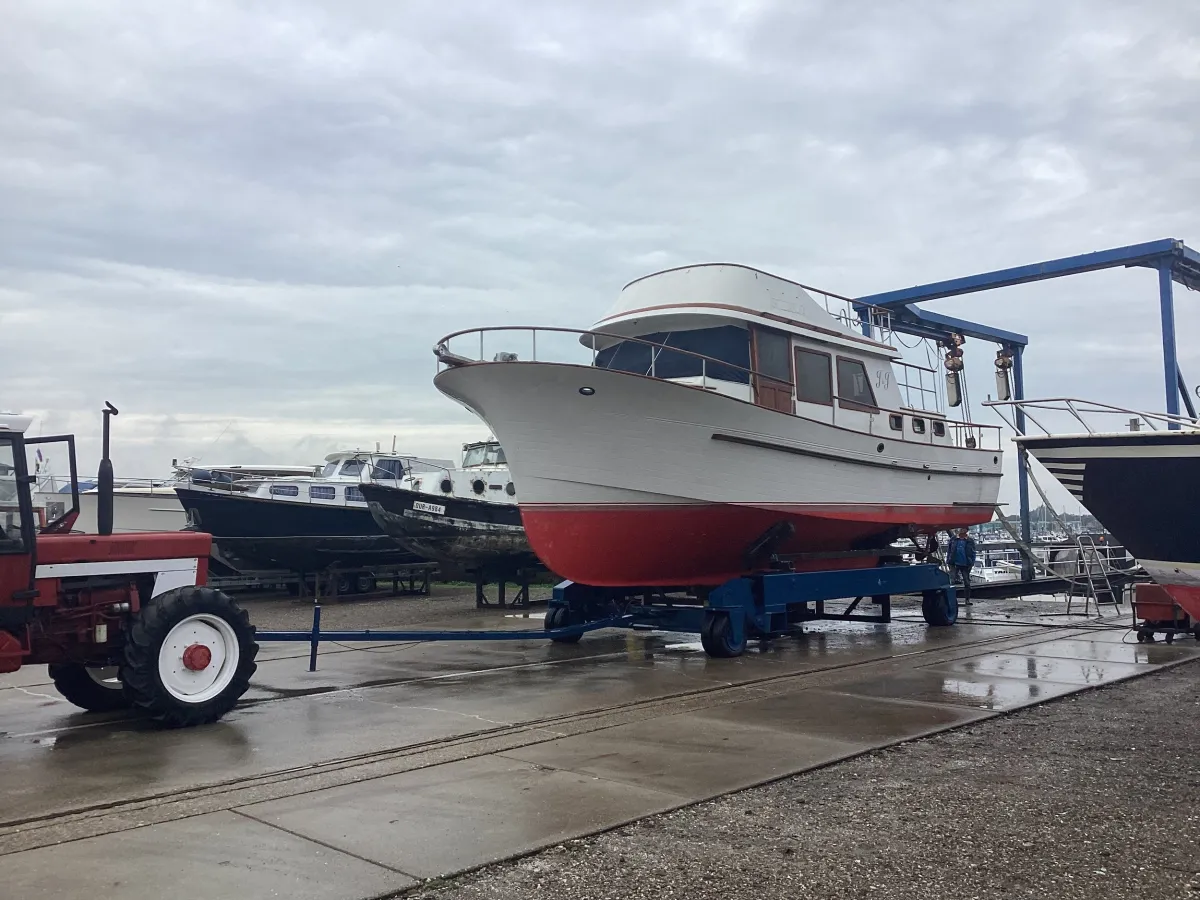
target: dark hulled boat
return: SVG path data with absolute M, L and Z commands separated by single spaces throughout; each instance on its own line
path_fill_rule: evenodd
M 1020 406 L 1042 418 L 1056 404 L 1068 404 L 1078 421 L 1085 422 L 1082 415 L 1096 412 L 1132 416 L 1133 431 L 1018 436 L 1015 440 L 1065 487 L 1193 618 L 1200 621 L 1200 431 L 1191 420 L 1159 414 L 1134 412 L 1102 404 L 1073 400 L 1031 400 L 993 406 Z
M 406 478 L 396 486 L 377 483 L 361 485 L 369 510 L 379 526 L 405 548 L 421 556 L 467 569 L 501 573 L 539 564 L 529 545 L 502 448 L 493 440 L 464 445 L 463 467 Z

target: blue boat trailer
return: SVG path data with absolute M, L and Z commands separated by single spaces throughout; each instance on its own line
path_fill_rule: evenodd
M 660 588 L 597 587 L 565 581 L 555 587 L 542 630 L 407 630 L 321 631 L 321 605 L 314 604 L 313 625 L 309 631 L 257 631 L 257 640 L 310 643 L 310 671 L 315 671 L 318 648 L 321 640 L 339 642 L 478 641 L 546 639 L 561 643 L 575 643 L 587 632 L 608 627 L 698 633 L 707 655 L 719 658 L 740 656 L 749 640 L 766 640 L 800 633 L 805 622 L 825 620 L 890 623 L 892 595 L 921 594 L 924 620 L 932 626 L 951 626 L 957 621 L 958 606 L 955 590 L 946 573 L 934 564 L 923 563 L 811 572 L 775 571 L 735 578 L 715 588 L 681 599 Z M 872 614 L 856 612 L 861 602 L 868 598 L 879 610 Z M 825 605 L 834 600 L 851 600 L 846 608 L 835 611 Z

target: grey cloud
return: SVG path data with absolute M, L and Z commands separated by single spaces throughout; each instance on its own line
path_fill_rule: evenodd
M 141 415 L 122 420 L 130 467 L 157 473 L 171 457 L 192 455 L 233 419 L 227 450 L 293 461 L 321 441 L 376 440 L 407 428 L 421 452 L 450 456 L 482 427 L 432 389 L 430 345 L 443 333 L 478 324 L 542 323 L 583 327 L 601 315 L 622 283 L 656 268 L 696 261 L 737 260 L 852 295 L 1169 235 L 1200 241 L 1195 219 L 1200 10 L 1182 1 L 1132 8 L 1116 1 L 994 4 L 825 2 L 535 3 L 9 4 L 0 47 L 0 402 L 87 427 L 104 398 Z M 1134 405 L 1161 406 L 1153 273 L 1113 272 L 936 303 L 935 308 L 1030 333 L 1030 391 L 1110 397 Z M 989 390 L 991 349 L 970 346 L 975 399 Z M 1180 327 L 1194 329 L 1195 297 L 1180 290 Z M 1200 351 L 1183 341 L 1185 368 L 1200 379 Z

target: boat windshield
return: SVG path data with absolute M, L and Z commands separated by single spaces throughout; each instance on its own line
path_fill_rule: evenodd
M 737 383 L 748 383 L 750 363 L 749 333 L 746 329 L 731 325 L 683 331 L 649 333 L 637 336 L 642 340 L 666 346 L 656 347 L 633 341 L 620 341 L 596 354 L 596 366 L 631 373 L 649 375 L 667 379 L 702 376 Z M 709 357 L 708 363 L 690 354 L 672 352 L 670 347 Z M 730 364 L 726 366 L 710 361 L 715 359 Z
M 488 444 L 468 448 L 464 453 L 463 468 L 486 465 L 507 465 L 503 449 L 497 444 Z
M 360 474 L 364 465 L 364 461 L 360 459 L 348 459 L 343 464 L 340 473 L 343 476 L 354 476 Z
M 336 461 L 332 461 L 325 464 L 320 474 L 320 477 L 325 478 L 333 476 L 337 470 L 338 462 Z

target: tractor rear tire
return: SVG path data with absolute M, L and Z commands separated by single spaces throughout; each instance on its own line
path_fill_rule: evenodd
M 259 649 L 247 614 L 226 594 L 208 587 L 184 587 L 159 595 L 143 607 L 128 630 L 122 676 L 132 704 L 164 727 L 178 728 L 215 722 L 232 709 L 249 686 L 249 680 L 257 668 L 254 660 Z
M 59 693 L 71 703 L 89 712 L 109 712 L 128 708 L 130 704 L 120 680 L 107 680 L 103 677 L 116 674 L 111 668 L 90 668 L 78 663 L 60 663 L 48 665 L 48 673 Z

